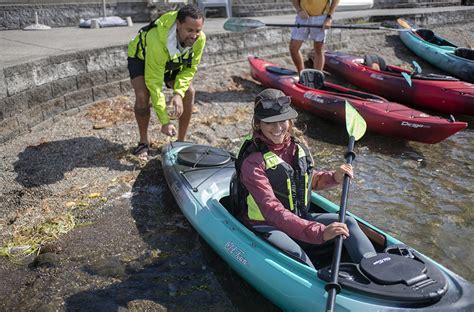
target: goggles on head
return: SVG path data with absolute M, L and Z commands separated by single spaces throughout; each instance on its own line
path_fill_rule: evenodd
M 275 99 L 261 99 L 257 101 L 257 105 L 261 104 L 264 109 L 271 109 L 279 111 L 286 108 L 290 106 L 291 102 L 291 97 L 289 96 L 283 96 Z

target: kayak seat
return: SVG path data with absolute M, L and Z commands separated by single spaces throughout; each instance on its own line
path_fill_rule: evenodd
M 433 42 L 435 39 L 435 35 L 433 31 L 429 29 L 420 29 L 416 30 L 416 32 L 421 38 L 428 42 L 433 43 L 435 42 Z
M 466 48 L 456 48 L 454 52 L 456 56 L 457 56 L 470 60 L 474 60 L 474 50 Z
M 324 85 L 324 73 L 321 71 L 314 69 L 303 69 L 300 74 L 299 81 L 299 83 L 307 87 L 315 89 L 319 89 L 323 87 Z
M 385 60 L 380 56 L 375 54 L 373 55 L 365 55 L 364 57 L 364 61 L 366 66 L 376 70 L 387 71 L 387 68 Z

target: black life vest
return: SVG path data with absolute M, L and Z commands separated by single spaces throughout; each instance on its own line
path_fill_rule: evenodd
M 250 220 L 261 221 L 265 220 L 258 206 L 252 196 L 240 181 L 241 166 L 245 158 L 253 152 L 261 152 L 265 163 L 266 174 L 276 197 L 286 208 L 301 217 L 305 216 L 309 209 L 312 183 L 311 178 L 313 163 L 312 158 L 307 147 L 299 142 L 294 138 L 291 140 L 296 144 L 297 148 L 293 164 L 289 164 L 284 161 L 269 149 L 267 145 L 260 140 L 247 136 L 240 149 L 236 162 L 238 196 L 240 205 L 239 209 L 242 211 L 247 211 L 247 215 Z

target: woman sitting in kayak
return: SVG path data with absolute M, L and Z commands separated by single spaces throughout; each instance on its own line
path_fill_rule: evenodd
M 329 242 L 337 236 L 342 235 L 344 239 L 344 245 L 353 261 L 358 264 L 366 252 L 376 252 L 369 240 L 359 227 L 355 219 L 348 216 L 345 224 L 338 222 L 338 215 L 334 213 L 317 214 L 308 212 L 311 189 L 317 190 L 332 187 L 341 183 L 345 174 L 353 176 L 352 166 L 344 163 L 335 171 L 317 171 L 313 169 L 313 160 L 300 130 L 295 127 L 293 121 L 297 116 L 297 112 L 290 106 L 291 98 L 277 89 L 266 89 L 256 96 L 253 120 L 253 135 L 246 138 L 240 150 L 236 164 L 238 178 L 239 192 L 241 207 L 239 218 L 246 226 L 259 233 L 272 244 L 287 252 L 313 267 L 312 262 L 301 247 L 310 248 Z

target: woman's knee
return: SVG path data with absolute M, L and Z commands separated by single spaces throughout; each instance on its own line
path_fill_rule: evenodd
M 346 216 L 345 222 L 349 229 L 354 228 L 359 228 L 359 226 L 355 218 L 354 218 L 350 216 Z

